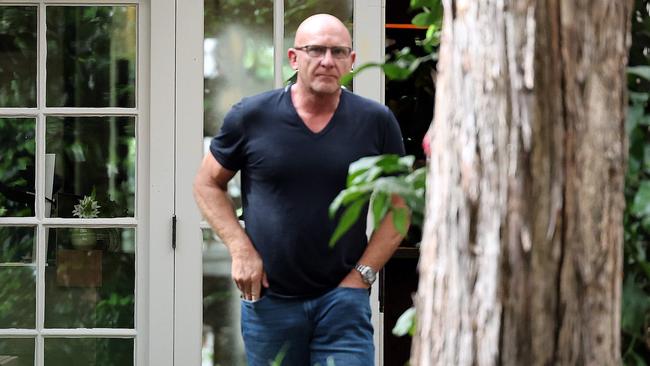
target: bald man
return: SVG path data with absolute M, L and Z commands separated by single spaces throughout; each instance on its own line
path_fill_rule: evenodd
M 283 358 L 282 365 L 327 365 L 374 365 L 374 350 L 368 287 L 402 240 L 388 217 L 367 240 L 365 220 L 360 220 L 332 249 L 327 245 L 338 221 L 328 218 L 328 206 L 345 185 L 349 165 L 360 158 L 382 154 L 405 154 L 398 123 L 385 106 L 353 94 L 340 86 L 340 78 L 350 70 L 355 59 L 349 32 L 337 18 L 324 13 L 308 17 L 297 29 L 294 46 L 288 50 L 288 60 L 297 73 L 296 84 L 240 100 L 225 117 L 222 129 L 214 139 L 195 179 L 194 192 L 197 203 L 206 219 L 228 248 L 232 259 L 232 278 L 241 292 L 242 332 L 249 365 L 266 366 L 280 354 Z M 241 171 L 244 229 L 240 226 L 227 195 L 227 184 L 237 171 Z

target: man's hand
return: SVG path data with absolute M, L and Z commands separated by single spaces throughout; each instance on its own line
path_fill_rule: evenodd
M 238 252 L 232 254 L 232 278 L 241 292 L 244 299 L 251 301 L 257 301 L 260 297 L 262 285 L 267 289 L 269 285 L 266 274 L 263 268 L 263 263 L 258 253 L 255 249 L 251 249 Z
M 364 282 L 360 274 L 357 270 L 353 268 L 348 274 L 340 283 L 337 287 L 360 288 L 369 288 L 370 286 Z

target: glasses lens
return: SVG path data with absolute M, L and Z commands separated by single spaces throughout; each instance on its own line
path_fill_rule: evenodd
M 349 54 L 349 49 L 345 47 L 332 47 L 331 49 L 332 55 L 333 57 L 338 58 L 344 58 L 348 56 Z
M 326 53 L 327 47 L 323 46 L 307 46 L 306 48 L 307 52 L 310 57 L 320 57 L 324 55 Z

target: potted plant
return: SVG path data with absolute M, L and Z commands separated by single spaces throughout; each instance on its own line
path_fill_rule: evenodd
M 77 249 L 87 250 L 93 248 L 96 242 L 96 234 L 94 230 L 90 228 L 73 228 L 70 232 L 71 244 Z M 72 213 L 75 217 L 86 219 L 91 218 L 97 218 L 99 214 L 99 208 L 100 208 L 93 192 L 90 196 L 87 195 L 80 199 L 78 204 L 74 206 Z

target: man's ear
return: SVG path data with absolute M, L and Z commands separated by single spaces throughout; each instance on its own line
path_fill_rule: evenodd
M 292 48 L 290 48 L 287 52 L 288 60 L 290 65 L 294 70 L 297 69 L 298 65 L 297 64 L 297 55 L 296 51 Z

